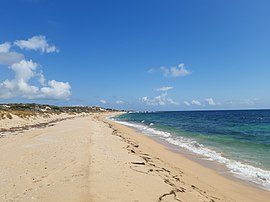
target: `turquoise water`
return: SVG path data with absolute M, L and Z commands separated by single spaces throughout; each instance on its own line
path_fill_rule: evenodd
M 202 156 L 209 160 L 225 164 L 230 171 L 237 176 L 260 185 L 270 190 L 270 110 L 235 110 L 231 111 L 206 111 L 172 112 L 135 113 L 124 114 L 114 118 L 124 124 L 135 127 L 144 133 L 150 136 L 155 136 L 168 142 L 180 148 L 184 149 Z

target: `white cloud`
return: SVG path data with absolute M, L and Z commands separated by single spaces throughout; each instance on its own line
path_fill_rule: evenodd
M 164 67 L 160 67 L 161 71 L 162 71 L 164 76 L 169 77 L 175 77 L 186 76 L 190 74 L 191 74 L 191 72 L 185 68 L 185 67 L 184 63 L 179 64 L 177 67 L 169 67 L 171 68 Z
M 37 64 L 32 62 L 33 61 L 27 61 L 23 60 L 18 63 L 15 63 L 9 67 L 9 68 L 13 70 L 15 74 L 15 78 L 12 80 L 6 80 L 1 83 L 0 84 L 0 97 L 3 98 L 10 98 L 18 96 L 26 98 L 31 97 L 37 94 L 38 92 L 38 87 L 29 84 L 28 81 L 33 77 L 34 77 Z
M 220 103 L 214 101 L 213 98 L 206 98 L 206 103 L 207 101 L 208 105 L 215 106 L 216 105 L 220 105 Z
M 121 100 L 117 100 L 116 103 L 117 104 L 124 104 L 125 102 Z
M 180 63 L 179 65 L 175 67 L 176 66 L 172 67 L 165 67 L 163 66 L 159 68 L 152 68 L 147 71 L 149 73 L 151 73 L 162 72 L 165 77 L 175 77 L 186 76 L 192 73 L 192 72 L 188 70 L 185 68 L 185 64 L 184 63 Z
M 9 68 L 14 71 L 15 77 L 11 80 L 7 79 L 0 83 L 0 98 L 4 98 L 6 99 L 10 98 L 19 97 L 30 99 L 41 99 L 39 98 L 48 99 L 68 99 L 71 94 L 70 90 L 71 88 L 68 82 L 64 83 L 65 82 L 59 82 L 54 80 L 48 81 L 48 84 L 45 83 L 45 78 L 42 72 L 37 72 L 38 64 L 31 61 L 33 60 L 25 61 L 27 60 L 23 60 L 19 62 L 12 64 Z M 41 88 L 38 86 L 31 85 L 30 82 L 32 79 L 36 79 L 40 80 L 41 77 L 43 80 L 43 87 Z
M 199 106 L 202 104 L 197 100 L 193 100 L 192 99 L 191 104 Z
M 0 64 L 5 65 L 10 65 L 17 62 L 18 62 L 25 58 L 24 57 L 23 55 L 15 52 L 10 52 L 11 44 L 10 42 L 4 42 L 6 43 L 0 44 Z
M 143 101 L 141 102 L 147 102 L 148 98 L 149 97 L 145 96 L 144 97 L 143 96 L 141 100 Z
M 165 103 L 166 99 L 165 101 L 160 94 L 159 96 L 153 97 L 155 98 L 149 98 L 146 96 L 141 99 L 142 102 L 148 105 L 156 106 L 160 105 L 163 106 L 161 105 L 166 105 L 166 101 Z
M 37 74 L 39 83 L 44 86 L 45 85 L 45 81 L 46 81 L 45 77 L 42 71 L 41 71 Z
M 161 92 L 167 91 L 173 89 L 173 87 L 166 86 L 156 89 L 156 91 L 163 91 Z
M 52 80 L 48 82 L 48 86 L 44 87 L 43 86 L 40 90 L 41 94 L 40 94 L 39 98 L 43 98 L 58 99 L 68 99 L 71 95 L 71 90 L 70 92 L 71 87 L 69 83 L 67 82 L 60 82 L 53 80 Z
M 0 52 L 0 64 L 5 65 L 10 65 L 14 63 L 16 63 L 24 59 L 24 56 L 22 54 L 14 52 Z
M 32 36 L 34 37 L 27 39 L 29 40 L 18 40 L 14 42 L 14 45 L 18 46 L 20 49 L 33 50 L 38 50 L 42 52 L 42 53 L 46 53 L 59 52 L 59 50 L 56 46 L 48 44 L 48 41 L 47 41 L 45 36 L 40 35 L 38 36 Z
M 9 51 L 11 47 L 11 46 L 10 42 L 6 42 L 2 44 L 0 44 L 0 53 L 5 53 L 9 52 Z
M 161 94 L 152 98 L 150 98 L 146 96 L 141 98 L 141 101 L 146 104 L 148 105 L 157 106 L 162 106 L 170 104 L 177 105 L 179 104 L 173 100 L 174 99 L 168 98 L 167 94 L 168 95 L 167 91 L 173 89 L 173 87 L 162 87 L 157 89 L 156 90 L 156 91 L 160 91 L 161 93 Z
M 171 104 L 176 105 L 180 104 L 179 103 L 170 98 L 167 98 L 167 101 Z
M 189 101 L 184 101 L 183 103 L 187 106 L 195 105 L 200 106 L 205 106 L 203 102 L 202 104 L 199 100 L 193 100 Z M 219 102 L 214 101 L 214 99 L 212 98 L 206 98 L 205 101 L 206 101 L 208 105 L 213 106 L 221 105 L 221 103 Z
M 184 103 L 186 106 L 190 106 L 191 105 L 188 101 L 184 101 Z
M 27 40 L 18 40 L 13 43 L 7 42 L 0 44 L 0 64 L 4 65 L 8 65 L 8 68 L 13 71 L 15 75 L 13 79 L 7 79 L 1 82 L 0 83 L 0 98 L 5 98 L 5 99 L 18 97 L 30 99 L 68 99 L 71 95 L 71 87 L 68 82 L 61 82 L 54 80 L 49 80 L 47 83 L 44 75 L 42 71 L 38 70 L 39 65 L 31 60 L 24 59 L 24 55 L 19 53 L 10 51 L 13 45 L 19 46 L 22 49 L 35 50 L 39 50 L 44 53 L 55 52 L 60 51 L 53 45 L 49 45 L 47 41 L 45 36 L 35 36 Z
M 103 104 L 107 104 L 107 101 L 102 99 L 102 100 L 99 101 Z
M 37 64 L 37 63 L 32 62 L 32 60 L 29 61 L 23 60 L 18 63 L 15 63 L 11 65 L 10 69 L 12 69 L 15 73 L 15 78 L 17 81 L 22 80 L 27 81 L 31 78 L 35 76 L 35 71 L 38 65 Z

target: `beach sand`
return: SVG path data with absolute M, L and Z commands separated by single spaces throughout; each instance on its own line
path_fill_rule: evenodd
M 0 201 L 91 201 L 95 202 L 110 201 L 140 201 L 144 202 L 153 201 L 238 201 L 269 201 L 270 193 L 221 176 L 215 171 L 205 167 L 177 153 L 171 151 L 163 145 L 130 128 L 113 122 L 104 118 L 112 114 L 98 113 L 55 122 L 48 127 L 25 130 L 20 133 L 6 135 L 0 138 Z

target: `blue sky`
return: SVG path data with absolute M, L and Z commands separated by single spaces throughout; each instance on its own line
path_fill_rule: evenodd
M 88 0 L 65 1 L 45 0 L 2 0 L 0 4 L 1 9 L 0 16 L 1 27 L 0 42 L 0 103 L 17 102 L 33 102 L 63 105 L 95 105 L 123 109 L 148 110 L 179 110 L 212 109 L 270 108 L 270 11 L 270 2 L 266 0 L 188 0 Z

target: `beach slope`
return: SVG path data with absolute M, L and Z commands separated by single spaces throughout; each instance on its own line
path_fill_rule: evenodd
M 97 113 L 86 116 L 63 120 L 52 124 L 44 128 L 33 128 L 22 132 L 16 135 L 11 134 L 0 138 L 0 174 L 1 178 L 0 185 L 0 201 L 121 201 L 125 202 L 130 201 L 247 201 L 267 201 L 270 196 L 269 192 L 261 190 L 230 180 L 219 175 L 214 171 L 204 167 L 176 153 L 170 151 L 164 146 L 130 128 L 115 123 L 104 118 L 112 114 Z

